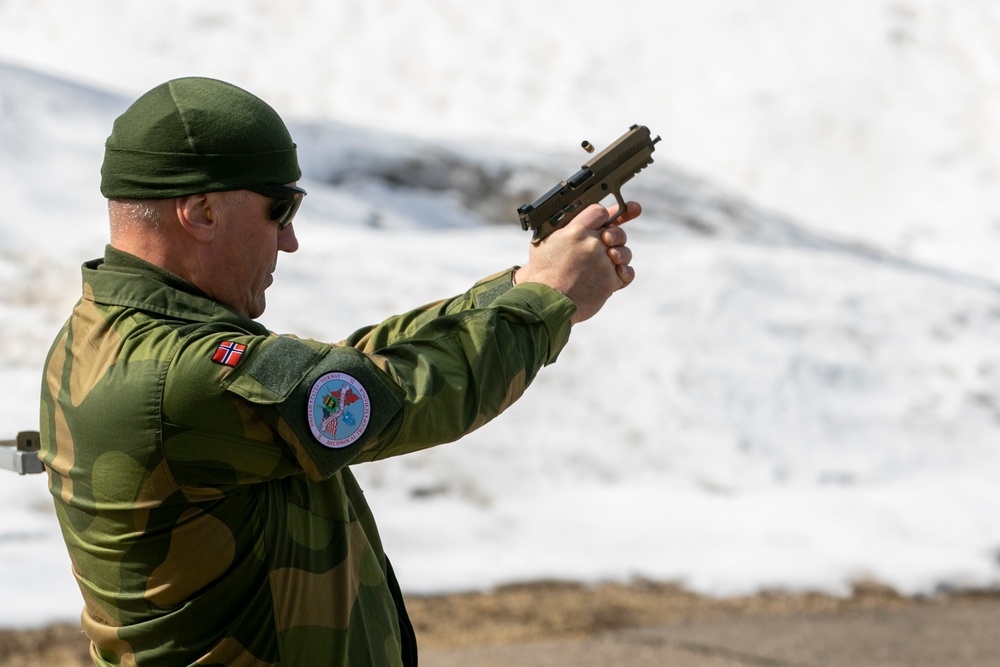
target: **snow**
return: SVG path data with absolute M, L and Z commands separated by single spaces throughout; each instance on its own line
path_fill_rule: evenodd
M 940 0 L 706 0 L 700 3 L 490 0 L 480 2 L 375 0 L 333 3 L 315 0 L 136 3 L 123 0 L 0 0 L 0 316 L 1 438 L 36 427 L 39 372 L 52 337 L 78 296 L 80 262 L 100 254 L 106 239 L 105 206 L 98 189 L 102 145 L 114 118 L 140 93 L 168 78 L 195 74 L 227 79 L 263 96 L 287 119 L 300 148 L 308 197 L 295 225 L 302 249 L 280 261 L 263 320 L 271 329 L 331 340 L 390 314 L 465 289 L 478 278 L 524 260 L 526 241 L 513 212 L 587 159 L 577 146 L 585 137 L 601 148 L 638 121 L 662 136 L 653 164 L 624 189 L 647 210 L 630 228 L 638 280 L 574 333 L 558 363 L 544 370 L 519 404 L 459 444 L 356 468 L 403 586 L 414 594 L 473 589 L 541 578 L 627 581 L 635 577 L 670 580 L 711 596 L 777 589 L 847 592 L 857 580 L 875 579 L 910 595 L 1000 584 L 1000 489 L 1000 263 L 1000 6 L 986 0 L 957 3 Z M 43 478 L 1 473 L 0 483 L 0 625 L 23 626 L 77 618 L 81 605 Z M 332 266 L 353 276 L 352 289 L 332 299 L 317 288 Z

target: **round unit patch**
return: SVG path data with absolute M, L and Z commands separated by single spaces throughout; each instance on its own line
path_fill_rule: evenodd
M 333 372 L 322 376 L 314 383 L 309 398 L 307 419 L 312 433 L 321 444 L 331 448 L 340 448 L 350 445 L 361 437 L 369 422 L 371 414 L 371 404 L 367 392 L 357 379 L 345 373 Z

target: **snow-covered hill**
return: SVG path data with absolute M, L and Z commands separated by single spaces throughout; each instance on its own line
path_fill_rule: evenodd
M 996 12 L 990 2 L 713 0 L 705 3 L 599 3 L 573 3 L 481 2 L 472 13 L 460 3 L 349 2 L 217 3 L 35 2 L 0 2 L 0 207 L 0 422 L 9 434 L 36 425 L 38 372 L 50 339 L 78 295 L 78 264 L 101 253 L 106 234 L 98 171 L 110 123 L 135 95 L 171 76 L 199 74 L 229 79 L 265 96 L 288 119 L 301 149 L 309 196 L 296 224 L 301 250 L 281 259 L 263 321 L 273 329 L 329 339 L 404 308 L 464 289 L 482 275 L 524 260 L 526 242 L 513 211 L 582 163 L 581 137 L 603 146 L 637 121 L 663 136 L 652 165 L 626 187 L 626 195 L 644 203 L 647 214 L 630 225 L 638 281 L 577 330 L 563 355 L 507 414 L 461 443 L 357 469 L 407 591 L 478 588 L 539 577 L 672 579 L 709 594 L 778 587 L 843 591 L 857 578 L 875 578 L 909 593 L 998 583 L 1000 457 L 1000 315 L 996 181 Z M 79 604 L 42 479 L 0 475 L 0 625 L 76 617 Z M 333 266 L 356 277 L 333 308 L 316 287 Z

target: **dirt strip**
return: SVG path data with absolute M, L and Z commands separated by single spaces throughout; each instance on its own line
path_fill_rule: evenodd
M 964 592 L 925 598 L 905 597 L 877 584 L 859 584 L 848 598 L 815 593 L 763 593 L 747 597 L 711 598 L 690 593 L 673 584 L 639 581 L 628 584 L 606 584 L 591 586 L 552 581 L 506 586 L 492 591 L 408 598 L 407 605 L 422 648 L 471 647 L 589 636 L 611 630 L 677 623 L 747 617 L 789 617 L 801 614 L 846 612 L 955 604 L 982 597 L 1000 599 L 1000 592 Z M 0 630 L 0 667 L 24 667 L 44 664 L 53 667 L 75 667 L 89 665 L 88 644 L 78 626 L 66 624 L 31 630 Z

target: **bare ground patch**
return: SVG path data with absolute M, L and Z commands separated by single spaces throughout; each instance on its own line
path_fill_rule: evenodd
M 548 581 L 505 586 L 492 591 L 407 598 L 408 609 L 422 648 L 464 647 L 525 642 L 559 638 L 582 637 L 614 629 L 749 616 L 784 616 L 819 613 L 845 613 L 854 611 L 940 605 L 968 602 L 970 598 L 1000 598 L 1000 593 L 958 593 L 929 598 L 904 597 L 878 584 L 859 584 L 848 598 L 824 594 L 771 592 L 742 597 L 711 598 L 690 593 L 673 584 L 639 581 L 627 584 L 582 585 L 568 582 Z M 0 667 L 25 667 L 42 664 L 54 667 L 90 666 L 88 644 L 78 625 L 67 624 L 27 630 L 0 630 Z

